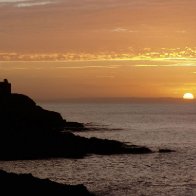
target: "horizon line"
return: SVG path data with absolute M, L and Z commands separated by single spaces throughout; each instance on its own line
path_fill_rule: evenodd
M 185 99 L 178 97 L 74 97 L 72 98 L 60 98 L 42 99 L 35 99 L 39 102 L 71 102 L 75 103 L 86 102 L 109 102 L 113 103 L 118 102 L 196 102 L 196 99 Z

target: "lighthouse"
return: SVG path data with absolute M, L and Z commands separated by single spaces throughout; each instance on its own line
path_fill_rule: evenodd
M 6 96 L 11 94 L 11 83 L 9 83 L 7 79 L 4 79 L 3 82 L 0 82 L 0 96 Z

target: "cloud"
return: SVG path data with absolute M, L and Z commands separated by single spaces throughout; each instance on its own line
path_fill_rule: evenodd
M 29 7 L 38 6 L 43 6 L 45 5 L 57 3 L 57 1 L 53 0 L 54 1 L 40 0 L 42 1 L 38 0 L 40 1 L 36 0 L 0 0 L 0 6 L 6 6 L 8 5 L 13 6 L 19 8 Z
M 182 6 L 187 5 L 187 0 L 175 0 L 171 1 L 157 0 L 147 0 L 149 1 L 143 0 L 134 0 L 130 1 L 126 0 L 106 0 L 108 1 L 102 0 L 58 0 L 58 2 L 59 3 L 66 9 L 72 9 L 89 10 L 87 9 L 96 10 L 105 9 L 116 8 L 125 7 L 134 9 L 137 7 L 150 7 L 155 6 L 153 7 L 160 6 L 170 6 L 177 5 Z M 23 8 L 21 7 L 41 6 L 51 4 L 57 2 L 56 0 L 46 1 L 48 0 L 0 0 L 0 6 L 9 5 L 13 5 L 16 7 Z M 194 0 L 190 0 L 190 3 L 195 3 Z
M 42 6 L 54 3 L 55 2 L 49 1 L 43 1 L 41 2 L 23 2 L 16 4 L 16 7 L 20 8 L 25 7 L 40 6 Z
M 153 65 L 153 64 L 138 64 L 138 65 L 135 65 L 135 67 L 157 67 L 161 65 L 155 65 L 155 64 Z M 161 66 L 162 66 L 162 65 Z
M 0 0 L 0 3 L 13 3 L 22 2 L 31 1 L 29 0 Z
M 168 1 L 162 0 L 130 0 L 132 1 L 124 0 L 79 0 L 70 0 L 62 1 L 64 0 L 59 0 L 62 4 L 66 6 L 66 9 L 76 9 L 89 10 L 87 9 L 95 10 L 115 8 L 119 8 L 124 7 L 133 9 L 137 8 L 141 8 L 155 7 L 153 8 L 160 7 L 182 7 L 192 5 L 193 7 L 196 3 L 195 0 L 189 0 L 189 4 L 188 5 L 187 0 L 172 0 Z
M 113 28 L 113 29 L 109 31 L 120 33 L 137 33 L 140 31 L 127 28 L 121 27 L 115 27 L 117 28 Z
M 75 53 L 71 52 L 63 53 L 35 53 L 23 54 L 13 52 L 11 53 L 0 53 L 0 61 L 28 61 L 47 62 L 45 61 L 51 62 L 49 61 L 57 62 L 88 61 L 184 61 L 186 60 L 192 64 L 192 60 L 195 64 L 196 56 L 196 47 L 190 48 L 191 47 L 186 47 L 184 48 L 162 48 L 155 50 L 148 48 L 141 49 L 137 51 L 138 50 L 131 49 L 131 51 L 127 51 L 126 53 L 118 52 L 112 52 L 90 53 Z M 186 63 L 187 66 L 190 66 L 190 64 Z
M 76 0 L 48 0 L 0 0 L 0 6 L 7 5 L 13 5 L 16 7 L 22 8 L 23 7 L 42 6 L 50 4 L 57 3 L 58 2 L 64 9 L 73 10 L 77 9 L 78 10 L 104 10 L 116 8 L 122 8 L 122 7 L 130 9 L 142 8 L 146 8 L 146 9 L 154 7 L 155 8 L 162 6 L 160 7 L 180 7 L 189 6 L 194 7 L 196 4 L 195 0 L 189 0 L 189 3 L 187 3 L 187 0 L 173 0 L 169 1 L 161 0 L 147 0 L 149 1 L 143 0 L 133 0 L 131 1 L 125 0 Z
M 128 30 L 128 29 L 120 27 L 116 28 L 111 30 L 114 32 L 127 32 Z

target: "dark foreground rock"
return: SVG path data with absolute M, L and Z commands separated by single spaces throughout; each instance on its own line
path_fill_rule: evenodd
M 113 140 L 102 139 L 94 138 L 88 138 L 77 136 L 69 132 L 64 133 L 43 135 L 34 135 L 28 136 L 30 135 L 24 135 L 20 138 L 17 134 L 14 138 L 0 138 L 0 160 L 33 159 L 37 159 L 60 158 L 82 158 L 87 155 L 94 154 L 104 155 L 121 154 L 142 154 L 153 153 L 149 148 L 139 146 L 135 146 L 127 145 L 121 142 Z
M 174 150 L 168 149 L 159 149 L 159 153 L 167 153 L 176 152 Z
M 19 94 L 14 94 L 9 91 L 5 93 L 6 89 L 1 89 L 0 85 L 0 160 L 30 159 L 43 159 L 59 157 L 66 158 L 80 158 L 90 154 L 100 154 L 104 155 L 115 154 L 138 154 L 151 153 L 152 151 L 145 147 L 127 145 L 121 142 L 110 140 L 94 138 L 86 138 L 74 135 L 74 134 L 66 131 L 72 129 L 77 130 L 84 130 L 85 128 L 83 124 L 75 122 L 68 122 L 62 118 L 60 114 L 56 112 L 46 110 L 37 105 L 33 100 L 25 95 Z M 1 83 L 1 84 L 6 86 L 7 82 Z
M 65 121 L 65 125 L 64 128 L 69 131 L 78 131 L 76 132 L 80 131 L 84 131 L 88 130 L 88 127 L 87 129 L 83 123 L 75 122 L 73 122 Z
M 64 196 L 90 196 L 94 195 L 90 193 L 84 185 L 67 185 L 61 184 L 51 181 L 47 179 L 41 179 L 33 177 L 31 174 L 20 174 L 8 173 L 4 171 L 0 170 L 0 195 L 30 195 L 43 195 Z

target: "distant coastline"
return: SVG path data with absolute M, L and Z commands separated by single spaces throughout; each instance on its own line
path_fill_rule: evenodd
M 97 97 L 93 98 L 82 97 L 78 98 L 68 98 L 50 99 L 45 99 L 47 100 L 42 99 L 38 99 L 35 101 L 42 103 L 47 102 L 62 103 L 66 102 L 64 103 L 156 103 L 154 104 L 161 103 L 196 103 L 196 100 L 185 100 L 182 98 L 163 97 L 155 97 L 157 98 L 151 97 Z

